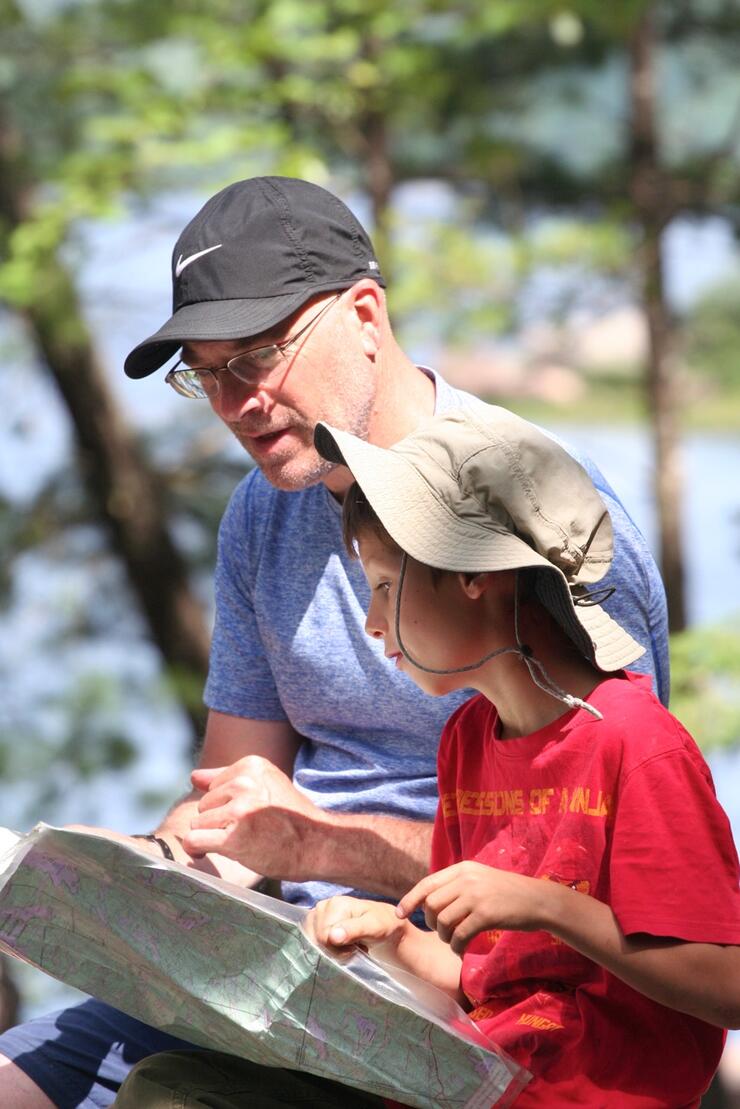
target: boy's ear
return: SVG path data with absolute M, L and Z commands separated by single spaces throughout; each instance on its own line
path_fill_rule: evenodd
M 491 572 L 480 572 L 478 573 L 458 572 L 458 579 L 463 592 L 471 599 L 475 600 L 482 596 L 488 589 L 491 583 Z

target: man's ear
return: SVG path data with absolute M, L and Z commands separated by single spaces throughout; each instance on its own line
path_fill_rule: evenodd
M 459 572 L 458 579 L 461 587 L 466 596 L 474 600 L 482 596 L 489 588 L 491 584 L 491 572 L 481 572 L 477 573 Z
M 359 330 L 364 351 L 368 358 L 375 359 L 382 340 L 382 327 L 384 312 L 384 302 L 381 287 L 373 279 L 362 279 L 348 290 L 348 299 L 354 314 L 355 323 Z

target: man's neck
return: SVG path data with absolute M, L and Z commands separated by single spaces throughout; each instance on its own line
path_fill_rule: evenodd
M 388 364 L 381 369 L 377 394 L 368 431 L 368 441 L 378 446 L 390 447 L 412 432 L 423 421 L 433 416 L 435 408 L 435 383 L 431 377 L 401 354 L 392 365 Z M 335 467 L 323 481 L 330 492 L 340 500 L 353 481 L 347 467 Z
M 432 378 L 403 355 L 392 367 L 386 365 L 381 372 L 377 397 L 367 439 L 375 445 L 386 447 L 393 445 L 414 431 L 419 424 L 433 415 L 435 408 L 435 385 Z

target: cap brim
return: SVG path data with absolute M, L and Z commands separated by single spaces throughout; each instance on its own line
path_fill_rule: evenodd
M 199 302 L 183 306 L 155 333 L 134 348 L 125 360 L 124 369 L 127 376 L 137 379 L 145 377 L 159 368 L 175 355 L 185 341 L 229 341 L 259 335 L 285 320 L 316 295 L 345 287 L 340 283 L 333 283 L 325 289 L 317 286 L 305 287 L 292 293 L 261 299 L 217 300 Z

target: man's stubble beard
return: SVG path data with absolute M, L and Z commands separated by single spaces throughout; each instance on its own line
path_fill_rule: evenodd
M 265 477 L 274 487 L 283 491 L 300 491 L 321 482 L 337 466 L 319 456 L 313 445 L 313 427 L 304 422 L 298 423 L 294 421 L 292 427 L 299 427 L 306 437 L 306 445 L 299 449 L 295 457 L 281 461 L 277 458 L 272 466 L 269 460 L 261 462 L 254 458 L 241 438 L 238 426 L 228 426 L 246 452 L 250 455 Z M 368 437 L 376 396 L 376 391 L 369 380 L 358 398 L 358 390 L 353 390 L 353 401 L 341 397 L 341 404 L 332 404 L 333 411 L 322 414 L 316 418 L 364 439 Z

